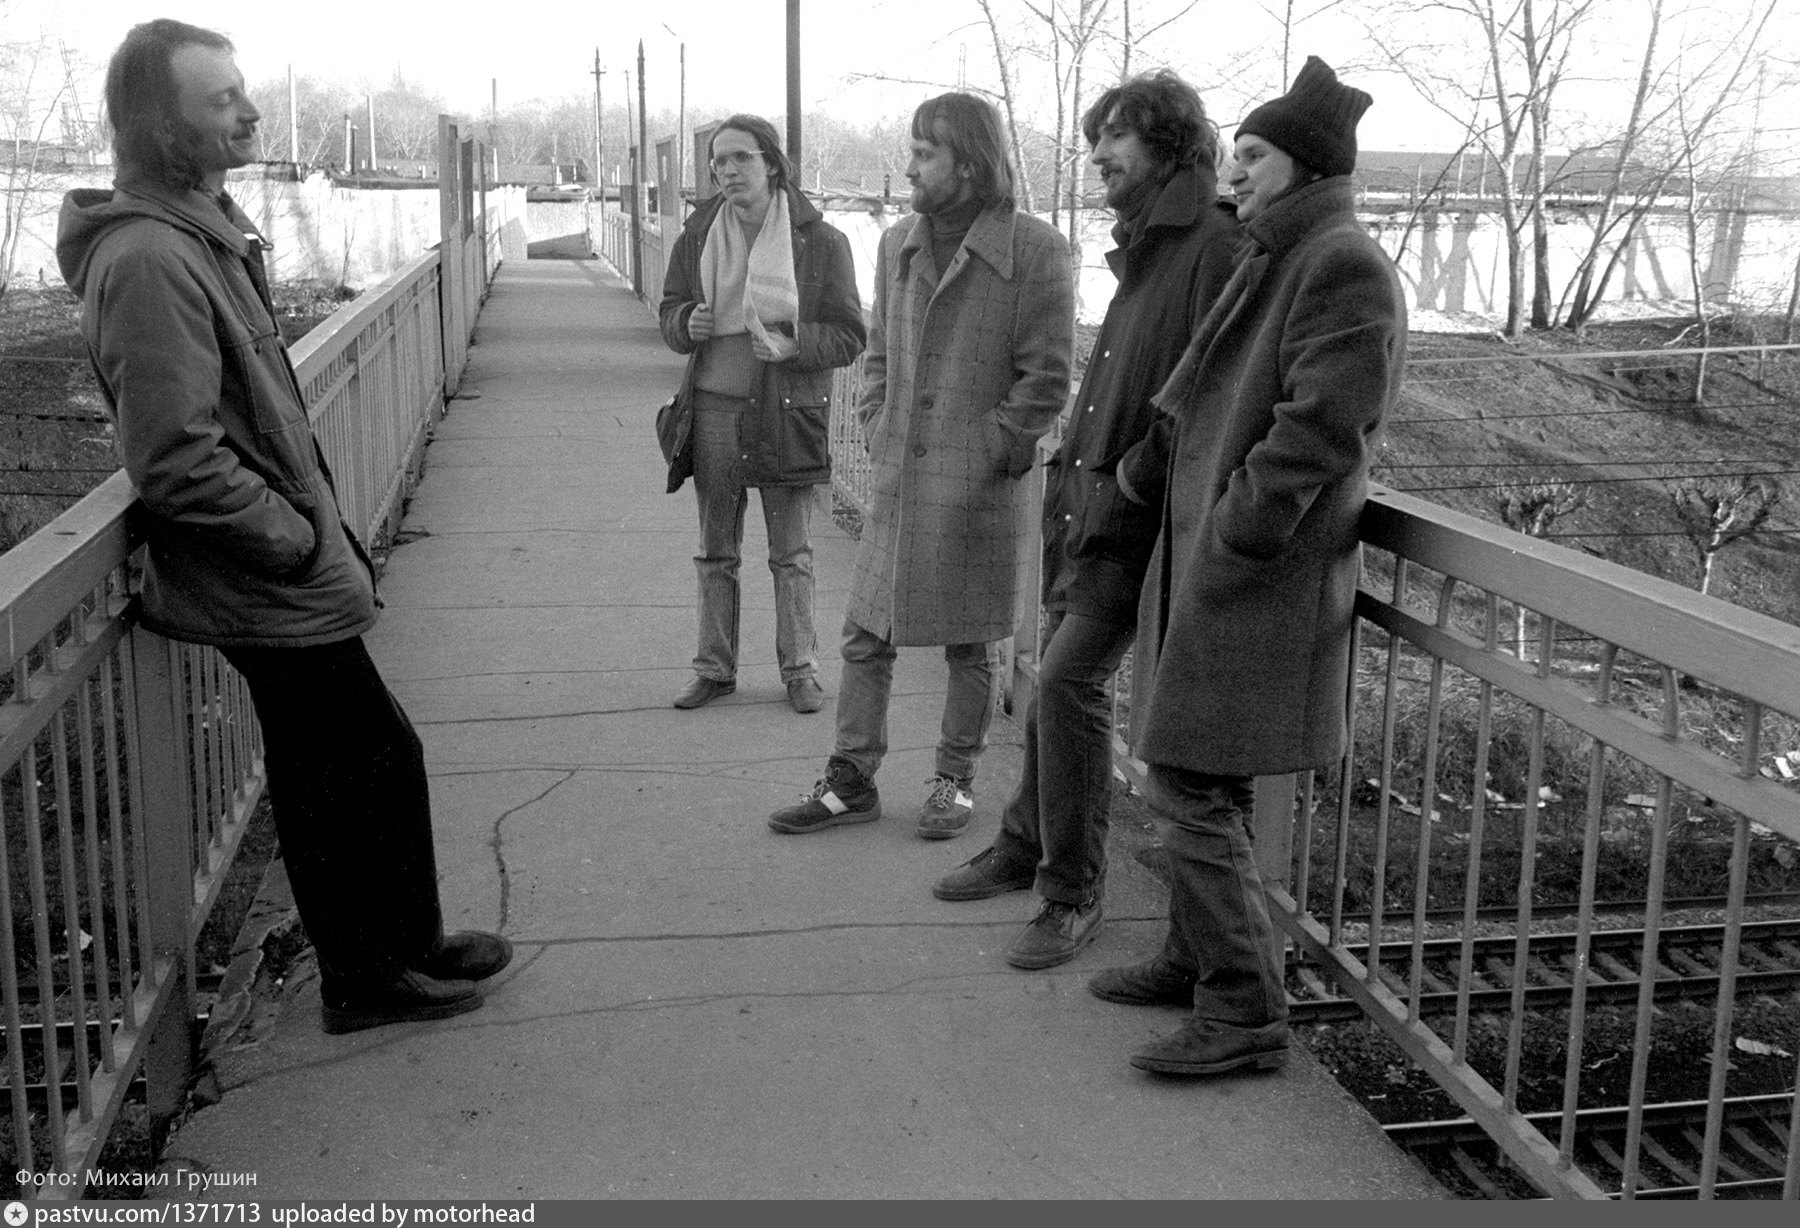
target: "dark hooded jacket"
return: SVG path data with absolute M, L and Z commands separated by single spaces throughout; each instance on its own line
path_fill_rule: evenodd
M 59 223 L 57 255 L 66 282 L 83 301 L 82 330 L 116 433 L 121 459 L 147 514 L 147 556 L 141 592 L 145 625 L 170 637 L 222 646 L 301 647 L 342 640 L 366 631 L 377 617 L 372 569 L 344 523 L 268 298 L 260 234 L 231 200 L 122 176 L 115 191 L 80 190 L 67 194 Z
M 1161 522 L 1153 490 L 1143 506 L 1123 497 L 1112 471 L 1122 454 L 1146 435 L 1159 413 L 1152 402 L 1233 271 L 1240 235 L 1232 207 L 1218 200 L 1216 174 L 1211 166 L 1190 166 L 1177 171 L 1146 206 L 1146 214 L 1134 228 L 1119 222 L 1112 232 L 1118 247 L 1105 256 L 1119 282 L 1096 339 L 1060 447 L 1047 464 L 1043 522 L 1043 606 L 1129 625 L 1136 619 L 1138 595 Z

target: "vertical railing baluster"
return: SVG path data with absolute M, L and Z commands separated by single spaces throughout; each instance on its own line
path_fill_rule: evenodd
M 1787 1156 L 1781 1197 L 1785 1201 L 1800 1200 L 1800 1058 L 1796 1058 L 1795 1080 L 1787 1129 Z
M 1368 942 L 1369 961 L 1366 968 L 1372 983 L 1382 984 L 1382 944 L 1384 925 L 1387 858 L 1393 777 L 1393 765 L 1398 709 L 1397 696 L 1402 637 L 1389 632 L 1383 718 L 1381 761 L 1377 771 L 1378 802 L 1370 884 L 1371 903 Z M 1392 605 L 1398 610 L 1404 606 L 1409 561 L 1396 555 Z
M 1340 766 L 1338 810 L 1329 911 L 1330 917 L 1328 940 L 1333 948 L 1342 946 L 1344 899 L 1347 888 L 1348 850 L 1352 817 L 1352 804 L 1355 782 L 1355 753 L 1359 727 L 1357 717 L 1361 653 L 1363 642 L 1363 622 L 1357 618 L 1352 624 L 1345 752 Z
M 1588 784 L 1574 964 L 1572 971 L 1559 1157 L 1564 1166 L 1572 1165 L 1578 1113 L 1587 1008 L 1586 996 L 1589 976 L 1600 837 L 1605 816 L 1604 797 L 1607 747 L 1596 739 L 1589 754 Z M 1610 706 L 1616 647 L 1610 644 L 1604 646 L 1596 692 L 1596 705 Z
M 1545 711 L 1540 707 L 1533 706 L 1521 836 L 1521 863 L 1517 892 L 1516 932 L 1510 1003 L 1510 1012 L 1503 1097 L 1507 1109 L 1517 1109 L 1528 971 L 1536 855 L 1544 761 Z M 1539 656 L 1535 673 L 1541 680 L 1550 677 L 1554 620 L 1541 616 Z
M 1294 870 L 1295 888 L 1294 898 L 1299 912 L 1303 914 L 1309 913 L 1308 900 L 1310 885 L 1310 856 L 1315 825 L 1316 789 L 1316 773 L 1310 770 L 1302 774 L 1300 808 L 1296 836 L 1297 851 Z
M 1421 786 L 1419 831 L 1416 855 L 1408 1021 L 1415 1024 L 1420 1018 L 1420 1005 L 1424 989 L 1424 946 L 1427 934 L 1432 842 L 1431 830 L 1438 790 L 1437 778 L 1445 661 L 1433 653 L 1426 709 L 1426 740 Z M 1441 630 L 1448 630 L 1456 581 L 1452 576 L 1445 576 L 1440 587 L 1436 625 Z
M 65 1164 L 65 1126 L 60 1092 L 61 1058 L 58 1035 L 58 1015 L 54 963 L 50 940 L 48 897 L 41 826 L 43 821 L 38 777 L 38 743 L 33 738 L 21 763 L 25 833 L 37 970 L 39 1009 L 48 1111 L 48 1132 L 53 1164 L 60 1169 Z
M 1725 920 L 1725 933 L 1720 962 L 1705 1130 L 1703 1145 L 1699 1197 L 1707 1201 L 1714 1197 L 1723 1127 L 1724 1104 L 1732 1047 L 1733 1019 L 1747 884 L 1751 821 L 1744 815 L 1736 815 Z M 1751 771 L 1755 770 L 1755 759 L 1751 759 Z
M 1669 841 L 1672 824 L 1673 781 L 1665 774 L 1659 774 L 1646 900 L 1634 1035 L 1634 1050 L 1620 1197 L 1634 1201 L 1641 1176 L 1643 1115 L 1655 1014 L 1654 1001 L 1655 985 L 1660 969 L 1660 932 L 1664 902 Z M 1666 738 L 1677 739 L 1680 729 L 1679 681 L 1672 668 L 1661 666 L 1663 689 L 1662 732 Z
M 1458 966 L 1457 1001 L 1453 1040 L 1453 1055 L 1458 1062 L 1466 1062 L 1469 1030 L 1475 935 L 1481 896 L 1481 870 L 1487 801 L 1488 768 L 1492 730 L 1493 685 L 1484 679 L 1479 686 L 1475 753 L 1471 769 L 1471 810 L 1468 837 L 1468 863 L 1462 924 L 1462 942 Z M 1486 594 L 1484 650 L 1490 657 L 1498 657 L 1498 597 L 1490 591 Z
M 80 1120 L 92 1118 L 91 1071 L 85 966 L 80 885 L 74 848 L 74 822 L 65 710 L 57 711 L 51 723 L 51 755 L 56 801 L 56 822 L 59 854 L 58 871 L 62 896 L 72 1024 L 72 1052 Z
M 135 1031 L 138 1025 L 136 1007 L 131 915 L 129 898 L 132 879 L 128 872 L 128 850 L 123 821 L 125 805 L 121 795 L 120 753 L 121 749 L 117 728 L 121 715 L 116 701 L 113 674 L 116 653 L 102 662 L 100 674 L 101 706 L 103 714 L 103 744 L 107 778 L 107 812 L 113 880 L 113 914 L 117 937 L 117 957 L 120 991 L 120 1018 L 126 1030 Z
M 12 896 L 12 869 L 8 840 L 0 838 L 0 962 L 0 1004 L 4 1013 L 13 1138 L 17 1166 L 23 1170 L 34 1169 L 31 1126 L 26 1083 L 23 1019 L 18 973 L 19 957 L 15 939 L 15 917 Z M 0 837 L 4 834 L 7 824 L 4 787 L 0 787 Z M 0 786 L 4 784 L 5 768 L 0 764 Z M 21 772 L 28 770 L 22 762 Z
M 112 1025 L 114 1014 L 111 985 L 113 973 L 106 910 L 106 896 L 100 852 L 102 842 L 99 812 L 98 779 L 93 732 L 94 713 L 91 695 L 93 684 L 91 679 L 82 682 L 77 694 L 77 719 L 84 839 L 92 940 L 96 1011 L 99 1022 L 100 1058 L 102 1069 L 109 1073 L 115 1069 L 116 1059 Z

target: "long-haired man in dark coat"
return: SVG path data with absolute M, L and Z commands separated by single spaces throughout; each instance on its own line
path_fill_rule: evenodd
M 1391 261 L 1354 216 L 1355 124 L 1372 100 L 1311 56 L 1286 94 L 1253 110 L 1238 126 L 1230 185 L 1250 244 L 1236 272 L 1157 400 L 1175 428 L 1165 481 L 1147 447 L 1126 458 L 1120 476 L 1126 493 L 1161 484 L 1162 532 L 1141 599 L 1131 727 L 1133 745 L 1148 767 L 1148 793 L 1173 873 L 1169 925 L 1162 952 L 1146 963 L 1100 973 L 1090 991 L 1113 1002 L 1192 1005 L 1185 1027 L 1132 1056 L 1134 1066 L 1163 1073 L 1201 1075 L 1281 1065 L 1288 1043 L 1284 986 L 1249 831 L 1253 778 L 1328 766 L 1343 755 L 1354 597 L 1361 560 L 1357 530 L 1375 436 L 1400 387 L 1406 336 L 1405 301 Z
M 83 299 L 82 332 L 116 429 L 121 459 L 143 506 L 148 546 L 141 596 L 144 624 L 161 635 L 216 647 L 247 681 L 261 723 L 273 814 L 298 911 L 320 962 L 324 1029 L 335 1034 L 406 1020 L 440 1019 L 480 1007 L 478 981 L 504 968 L 512 946 L 496 933 L 443 934 L 423 746 L 362 643 L 377 614 L 372 566 L 344 522 L 272 312 L 260 234 L 224 190 L 226 173 L 255 158 L 257 113 L 224 35 L 161 18 L 133 27 L 109 64 L 104 96 L 119 166 L 114 192 L 78 189 L 63 203 L 57 251 L 68 286 Z
M 993 845 L 933 885 L 939 899 L 972 900 L 1035 886 L 1042 901 L 1036 916 L 1006 949 L 1005 959 L 1016 968 L 1041 969 L 1065 963 L 1093 938 L 1101 922 L 1112 777 L 1111 715 L 1105 687 L 1134 637 L 1138 596 L 1160 524 L 1159 509 L 1125 500 L 1112 471 L 1121 455 L 1148 433 L 1157 414 L 1152 401 L 1232 272 L 1239 236 L 1231 206 L 1217 199 L 1218 137 L 1196 89 L 1166 69 L 1105 90 L 1083 117 L 1083 128 L 1117 220 L 1107 260 L 1119 281 L 1096 339 L 1061 445 L 1049 463 L 1043 511 L 1042 605 L 1046 613 L 1037 689 L 1026 708 L 1023 775 Z

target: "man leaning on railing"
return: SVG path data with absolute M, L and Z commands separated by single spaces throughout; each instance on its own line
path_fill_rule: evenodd
M 324 1031 L 342 1033 L 399 1021 L 450 1017 L 482 1005 L 476 981 L 497 973 L 511 959 L 511 944 L 494 933 L 443 934 L 422 745 L 362 644 L 377 611 L 372 564 L 345 524 L 274 318 L 258 232 L 223 189 L 226 172 L 253 160 L 259 113 L 246 95 L 230 41 L 214 32 L 164 18 L 133 27 L 109 64 L 104 97 L 119 165 L 115 191 L 79 190 L 64 200 L 57 253 L 66 282 L 83 301 L 82 331 L 117 433 L 124 466 L 149 516 L 142 596 L 142 623 L 159 634 L 217 647 L 248 683 L 262 727 L 275 822 L 298 910 L 321 965 Z

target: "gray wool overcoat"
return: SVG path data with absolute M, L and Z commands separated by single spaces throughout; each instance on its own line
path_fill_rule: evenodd
M 1366 499 L 1368 467 L 1379 426 L 1396 397 L 1404 363 L 1407 310 L 1393 263 L 1355 218 L 1349 178 L 1333 176 L 1277 201 L 1245 227 L 1252 245 L 1157 400 L 1176 426 L 1160 537 L 1140 603 L 1131 731 L 1133 745 L 1146 762 L 1220 775 L 1270 775 L 1327 766 L 1343 754 L 1354 596 L 1361 567 L 1357 525 Z
M 1067 243 L 1051 226 L 1005 204 L 982 211 L 940 278 L 936 275 L 927 223 L 915 213 L 885 232 L 879 246 L 864 387 L 858 406 L 873 467 L 870 498 L 847 607 L 848 619 L 898 645 L 959 644 L 1002 640 L 1015 632 L 1026 572 L 1025 529 L 1033 510 L 1022 476 L 1033 466 L 1035 445 L 1064 406 L 1070 386 L 1073 327 L 1073 285 Z

